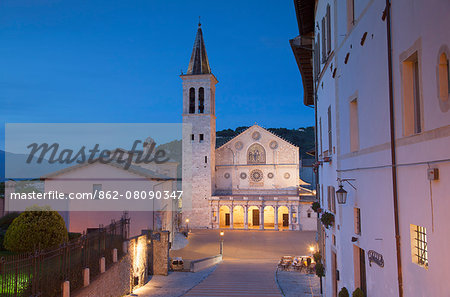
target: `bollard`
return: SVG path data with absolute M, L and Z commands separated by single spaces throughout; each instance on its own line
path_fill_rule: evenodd
M 83 286 L 85 287 L 89 285 L 90 283 L 90 272 L 89 268 L 84 268 L 83 271 Z
M 70 297 L 70 282 L 68 281 L 64 281 L 62 284 L 62 297 Z
M 123 244 L 122 249 L 123 247 L 123 253 L 125 254 L 129 253 L 128 252 L 129 241 L 124 241 Z
M 104 273 L 105 271 L 105 257 L 101 257 L 99 261 L 100 261 L 100 266 L 99 264 L 100 268 L 100 273 Z
M 116 263 L 118 260 L 118 253 L 116 248 L 115 247 L 112 251 L 112 259 L 113 263 Z

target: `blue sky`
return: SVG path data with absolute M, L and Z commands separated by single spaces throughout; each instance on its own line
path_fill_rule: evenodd
M 266 127 L 282 127 L 295 128 L 313 125 L 313 109 L 303 106 L 300 75 L 289 45 L 289 40 L 299 34 L 292 1 L 160 1 L 142 0 L 126 1 L 104 0 L 75 1 L 71 0 L 1 0 L 0 5 L 0 112 L 2 131 L 5 122 L 84 123 L 96 122 L 129 123 L 175 123 L 181 121 L 182 98 L 180 72 L 187 69 L 200 14 L 210 65 L 219 82 L 216 93 L 217 130 L 257 123 Z

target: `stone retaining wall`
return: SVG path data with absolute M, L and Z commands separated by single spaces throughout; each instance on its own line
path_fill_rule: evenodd
M 190 271 L 192 272 L 196 272 L 207 268 L 215 265 L 221 262 L 222 260 L 222 254 L 206 258 L 191 261 L 190 266 Z
M 78 290 L 71 295 L 77 297 L 117 297 L 127 295 L 130 291 L 130 272 L 131 266 L 130 257 L 129 253 L 103 273 L 93 280 L 91 282 L 89 286 L 83 288 Z

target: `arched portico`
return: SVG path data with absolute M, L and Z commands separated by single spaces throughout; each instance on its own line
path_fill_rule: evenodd
M 275 229 L 275 214 L 274 207 L 270 206 L 265 206 L 264 209 L 264 229 Z
M 237 198 L 228 196 L 219 199 L 215 198 L 210 200 L 211 211 L 210 220 L 210 224 L 211 228 L 237 229 L 282 230 L 302 230 L 300 223 L 300 210 L 304 208 L 300 203 L 307 204 L 313 203 L 309 201 L 305 203 L 299 199 L 295 200 L 290 197 L 287 199 L 272 198 L 271 200 L 266 200 L 265 197 L 253 197 L 250 199 L 247 197 L 241 197 Z M 307 226 L 314 226 L 315 220 L 312 216 L 307 217 L 306 211 L 302 218 Z
M 289 211 L 288 207 L 284 206 L 279 206 L 278 209 L 278 227 L 280 230 L 285 229 L 289 229 L 289 222 L 290 224 L 289 217 Z
M 233 207 L 233 228 L 236 229 L 244 229 L 244 222 L 245 218 L 244 207 L 240 205 Z
M 257 206 L 250 206 L 249 205 L 247 214 L 248 216 L 248 228 L 251 229 L 258 229 L 260 225 L 260 220 L 259 207 Z
M 230 209 L 228 206 L 224 205 L 221 205 L 219 209 L 219 227 L 222 228 L 230 228 L 231 222 L 231 218 Z

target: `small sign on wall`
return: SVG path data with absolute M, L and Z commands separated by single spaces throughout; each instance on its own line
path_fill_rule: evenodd
M 369 266 L 373 266 L 370 264 L 373 262 L 379 266 L 382 267 L 384 267 L 384 260 L 382 254 L 380 254 L 376 252 L 373 250 L 369 250 L 368 252 Z

